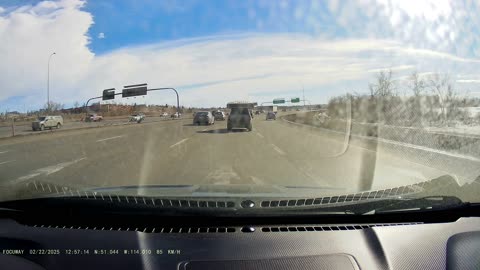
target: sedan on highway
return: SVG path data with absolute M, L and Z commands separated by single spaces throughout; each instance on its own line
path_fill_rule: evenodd
M 181 117 L 181 113 L 176 112 L 172 114 L 171 113 L 171 118 L 180 118 Z
M 88 115 L 85 119 L 85 122 L 99 122 L 103 120 L 103 116 L 96 114 L 92 114 Z
M 131 115 L 129 121 L 131 122 L 135 122 L 139 123 L 143 121 L 145 119 L 145 115 L 142 113 L 138 113 L 140 114 L 135 114 Z
M 276 120 L 276 114 L 273 112 L 268 112 L 266 116 L 266 120 Z
M 204 124 L 208 125 L 212 125 L 215 123 L 215 119 L 213 115 L 210 111 L 199 111 L 201 112 L 197 112 L 194 117 L 193 122 L 194 125 L 200 125 Z
M 220 111 L 218 111 L 213 114 L 214 115 L 214 119 L 217 121 L 224 121 L 226 117 L 224 112 Z

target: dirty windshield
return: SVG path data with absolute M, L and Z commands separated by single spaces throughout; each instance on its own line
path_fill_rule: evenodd
M 0 105 L 0 201 L 47 196 L 81 196 L 101 192 L 117 195 L 167 197 L 250 198 L 274 206 L 284 198 L 305 199 L 310 206 L 340 202 L 358 203 L 370 199 L 433 196 L 455 196 L 466 202 L 480 201 L 480 22 L 480 1 L 397 1 L 391 0 L 351 1 L 193 1 L 120 1 L 92 0 L 12 1 L 0 0 Z

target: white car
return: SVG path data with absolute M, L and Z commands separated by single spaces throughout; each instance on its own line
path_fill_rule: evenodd
M 139 123 L 145 119 L 145 115 L 140 113 L 141 114 L 137 114 L 131 115 L 130 120 L 130 122 L 137 122 Z
M 181 113 L 176 112 L 170 116 L 172 117 L 170 118 L 180 118 L 181 117 Z
M 168 113 L 167 112 L 163 112 L 161 115 L 161 117 L 168 117 Z

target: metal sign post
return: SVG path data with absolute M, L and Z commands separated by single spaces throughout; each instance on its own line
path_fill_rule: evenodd
M 175 92 L 177 101 L 177 111 L 178 116 L 180 114 L 179 97 L 178 91 L 174 88 L 170 87 L 157 88 L 149 89 L 147 88 L 147 84 L 138 84 L 136 85 L 131 85 L 125 86 L 121 93 L 115 93 L 115 88 L 112 88 L 103 90 L 103 95 L 99 97 L 95 97 L 88 99 L 85 104 L 85 108 L 86 118 L 88 115 L 88 105 L 91 100 L 99 99 L 106 100 L 110 100 L 114 99 L 114 97 L 118 95 L 122 95 L 122 97 L 130 97 L 146 95 L 150 91 L 158 91 L 171 90 Z

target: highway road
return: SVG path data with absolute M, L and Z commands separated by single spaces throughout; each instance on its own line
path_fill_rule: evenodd
M 192 126 L 191 119 L 164 121 L 89 129 L 82 129 L 5 139 L 0 141 L 0 184 L 4 189 L 30 181 L 43 181 L 71 187 L 103 187 L 133 185 L 163 185 L 196 184 L 222 185 L 245 184 L 258 186 L 267 185 L 314 188 L 320 192 L 342 192 L 364 189 L 366 184 L 372 189 L 380 189 L 412 184 L 447 174 L 455 176 L 460 183 L 473 181 L 480 173 L 480 162 L 414 148 L 384 144 L 373 144 L 360 141 L 345 141 L 343 134 L 332 134 L 319 130 L 293 125 L 281 120 L 267 121 L 261 116 L 254 119 L 253 132 L 226 132 L 226 121 L 217 121 L 213 126 Z
M 119 125 L 128 124 L 129 116 L 124 116 L 126 117 L 112 119 L 108 118 L 100 122 L 93 122 L 71 121 L 65 120 L 61 130 L 95 127 L 100 127 L 112 125 Z M 15 135 L 28 135 L 38 133 L 48 133 L 55 132 L 58 130 L 55 128 L 51 129 L 47 129 L 43 131 L 33 131 L 30 124 L 24 125 L 26 124 L 21 125 L 15 124 Z M 11 137 L 13 132 L 11 125 L 5 126 L 0 126 L 0 138 Z M 148 116 L 145 120 L 145 122 L 155 122 L 167 120 L 171 119 L 158 116 L 154 117 Z

